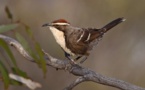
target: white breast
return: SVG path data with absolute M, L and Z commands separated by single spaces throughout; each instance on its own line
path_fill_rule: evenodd
M 62 31 L 60 31 L 53 27 L 49 27 L 50 29 L 50 30 L 54 36 L 56 40 L 56 41 L 64 50 L 64 51 L 73 56 L 74 56 L 74 53 L 71 52 L 70 49 L 69 50 L 66 46 L 64 34 Z

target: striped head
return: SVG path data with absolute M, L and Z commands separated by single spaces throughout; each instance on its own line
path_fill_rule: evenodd
M 66 29 L 66 27 L 70 26 L 70 23 L 68 22 L 64 19 L 60 19 L 53 21 L 50 23 L 43 24 L 43 27 L 47 26 L 51 29 L 52 28 L 54 28 L 60 31 L 63 31 L 63 33 Z
M 54 21 L 53 22 L 44 24 L 43 26 L 48 26 L 53 35 L 56 40 L 56 42 L 60 45 L 63 50 L 71 55 L 73 55 L 75 54 L 71 52 L 71 50 L 66 47 L 66 44 L 65 35 L 64 35 L 66 30 L 70 30 L 68 29 L 67 29 L 70 25 L 70 23 L 63 19 L 59 19 Z
M 53 25 L 61 25 L 59 26 L 64 25 L 69 25 L 71 24 L 64 19 L 59 19 L 52 22 Z

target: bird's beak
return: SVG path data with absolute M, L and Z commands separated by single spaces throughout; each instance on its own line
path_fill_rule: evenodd
M 51 26 L 51 23 L 45 23 L 47 24 L 43 24 L 42 27 Z

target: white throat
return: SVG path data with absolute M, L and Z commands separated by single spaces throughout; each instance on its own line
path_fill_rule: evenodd
M 50 30 L 54 36 L 54 37 L 56 40 L 56 41 L 61 47 L 62 49 L 63 47 L 64 51 L 73 56 L 74 56 L 74 53 L 71 52 L 70 49 L 69 50 L 66 46 L 64 34 L 62 31 L 60 31 L 54 27 L 50 26 L 50 28 L 49 26 Z

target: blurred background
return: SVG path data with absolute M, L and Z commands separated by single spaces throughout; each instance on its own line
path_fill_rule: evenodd
M 42 24 L 58 19 L 63 18 L 69 21 L 73 26 L 82 27 L 92 27 L 99 28 L 103 26 L 114 19 L 121 17 L 125 17 L 127 20 L 114 28 L 105 34 L 102 40 L 94 49 L 89 57 L 87 61 L 85 61 L 82 65 L 91 69 L 101 74 L 111 77 L 118 78 L 136 85 L 143 87 L 145 87 L 145 0 L 0 0 L 0 24 L 6 24 L 10 23 L 10 22 L 6 15 L 4 10 L 5 6 L 8 6 L 14 17 L 14 21 L 20 20 L 22 22 L 30 26 L 35 37 L 38 42 L 40 43 L 41 47 L 55 57 L 65 59 L 64 54 L 60 47 L 56 43 L 52 34 L 47 28 L 41 28 Z M 65 71 L 55 69 L 51 67 L 47 66 L 47 73 L 45 78 L 43 77 L 43 73 L 41 69 L 34 63 L 28 61 L 19 54 L 16 50 L 12 48 L 14 54 L 17 60 L 19 67 L 27 73 L 33 80 L 42 83 L 42 88 L 36 90 L 61 90 L 68 85 L 77 78 L 77 77 Z M 75 90 L 118 90 L 118 89 L 106 86 L 91 82 L 85 82 L 72 89 Z M 24 86 L 23 87 L 19 86 L 10 86 L 9 90 L 28 90 L 28 88 Z M 27 38 L 27 33 L 25 33 L 24 28 L 20 26 L 14 31 L 22 33 L 25 38 Z M 12 32 L 9 32 L 4 34 L 13 37 Z M 3 90 L 3 84 L 4 83 L 0 82 L 0 90 Z

